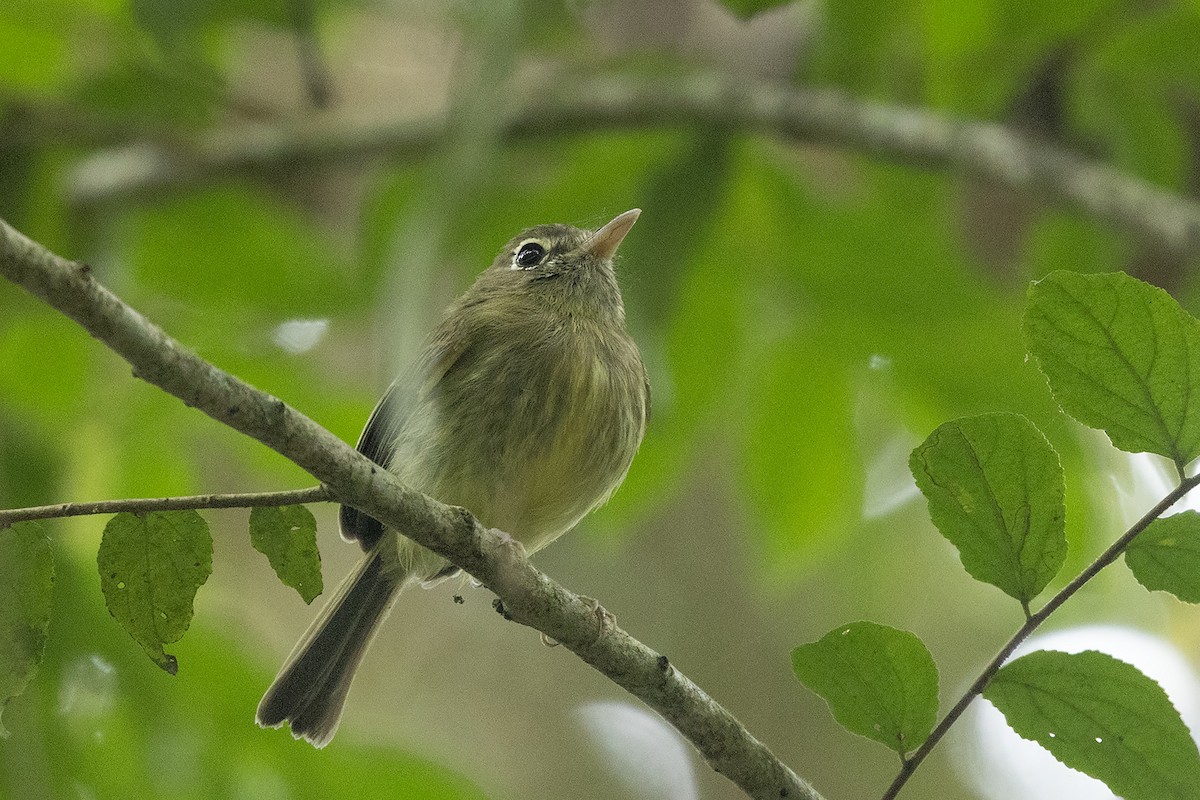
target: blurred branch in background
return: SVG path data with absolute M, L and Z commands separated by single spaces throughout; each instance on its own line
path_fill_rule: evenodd
M 1185 256 L 1200 251 L 1200 205 L 1067 149 L 996 124 L 953 117 L 928 110 L 869 102 L 836 90 L 793 87 L 699 73 L 685 78 L 649 79 L 622 77 L 579 78 L 560 76 L 541 80 L 505 105 L 500 130 L 510 141 L 602 130 L 705 126 L 841 147 L 864 154 L 977 177 L 1061 205 Z M 207 135 L 194 148 L 166 149 L 144 143 L 97 153 L 79 163 L 66 186 L 72 202 L 80 207 L 124 201 L 168 190 L 177 190 L 249 170 L 319 163 L 345 163 L 380 157 L 420 160 L 444 141 L 450 129 L 443 120 L 434 118 L 393 124 L 317 123 L 302 128 L 247 124 Z

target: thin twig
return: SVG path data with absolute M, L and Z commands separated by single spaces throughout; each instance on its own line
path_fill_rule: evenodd
M 332 497 L 326 487 L 318 486 L 305 489 L 270 492 L 219 494 L 81 502 L 13 509 L 0 509 L 0 528 L 24 521 L 126 512 L 145 513 L 157 511 L 269 507 L 331 501 Z
M 1122 555 L 1128 547 L 1144 530 L 1190 491 L 1200 484 L 1200 474 L 1184 480 L 1115 541 L 1093 562 L 1053 597 L 1036 613 L 1031 616 L 1000 650 L 917 750 L 904 763 L 897 776 L 880 800 L 894 800 L 914 772 L 976 697 L 982 693 L 998 671 L 1017 648 L 1052 614 L 1102 570 Z
M 733 716 L 665 659 L 597 612 L 597 603 L 567 590 L 533 567 L 509 536 L 487 530 L 464 509 L 447 506 L 410 488 L 304 415 L 190 352 L 97 282 L 87 266 L 60 258 L 0 220 L 0 273 L 71 318 L 131 364 L 135 375 L 161 388 L 217 420 L 269 446 L 327 485 L 335 496 L 450 560 L 497 594 L 511 618 L 546 634 L 658 712 L 695 746 L 708 763 L 753 798 L 820 800 L 821 795 L 778 759 Z

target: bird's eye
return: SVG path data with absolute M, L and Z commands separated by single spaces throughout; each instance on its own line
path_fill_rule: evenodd
M 537 266 L 541 262 L 545 255 L 546 251 L 542 245 L 536 242 L 526 242 L 520 246 L 514 258 L 514 268 L 527 269 Z

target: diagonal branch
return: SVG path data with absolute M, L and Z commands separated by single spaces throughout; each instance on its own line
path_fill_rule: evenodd
M 452 561 L 497 594 L 510 617 L 554 639 L 661 714 L 695 746 L 713 768 L 731 779 L 751 797 L 820 800 L 820 795 L 782 763 L 736 719 L 660 655 L 600 617 L 595 602 L 570 592 L 533 567 L 508 537 L 482 527 L 465 509 L 447 506 L 410 489 L 303 414 L 194 355 L 94 280 L 89 267 L 58 257 L 0 220 L 0 273 L 71 318 L 131 364 L 135 375 L 173 394 L 187 404 L 276 450 L 320 480 L 334 497 L 377 518 Z
M 957 118 L 927 110 L 866 101 L 839 91 L 701 74 L 658 78 L 552 76 L 497 106 L 509 109 L 501 134 L 510 140 L 551 137 L 598 130 L 703 126 L 839 147 L 873 157 L 970 175 L 1054 203 L 1115 227 L 1158 246 L 1186 256 L 1200 254 L 1200 205 L 1074 152 L 994 123 Z M 69 185 L 73 203 L 87 205 L 150 194 L 257 169 L 275 169 L 315 163 L 347 163 L 383 156 L 418 158 L 429 153 L 446 134 L 446 120 L 430 119 L 369 125 L 346 121 L 316 123 L 301 129 L 249 125 L 210 134 L 187 153 L 141 145 L 99 153 L 79 164 Z
M 123 512 L 143 513 L 156 511 L 271 507 L 329 501 L 333 499 L 325 486 L 319 486 L 306 489 L 269 492 L 218 494 L 79 502 L 15 509 L 0 509 L 0 529 L 27 520 L 54 519 L 78 516 L 112 514 Z

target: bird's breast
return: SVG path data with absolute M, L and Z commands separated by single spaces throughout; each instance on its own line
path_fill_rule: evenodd
M 570 528 L 587 512 L 607 499 L 626 474 L 644 432 L 647 403 L 644 372 L 636 347 L 623 330 L 607 333 L 563 327 L 539 337 L 517 336 L 470 347 L 438 385 L 435 404 L 443 433 L 437 446 L 434 486 L 422 487 L 444 501 L 467 506 L 484 524 L 506 530 L 534 552 Z

